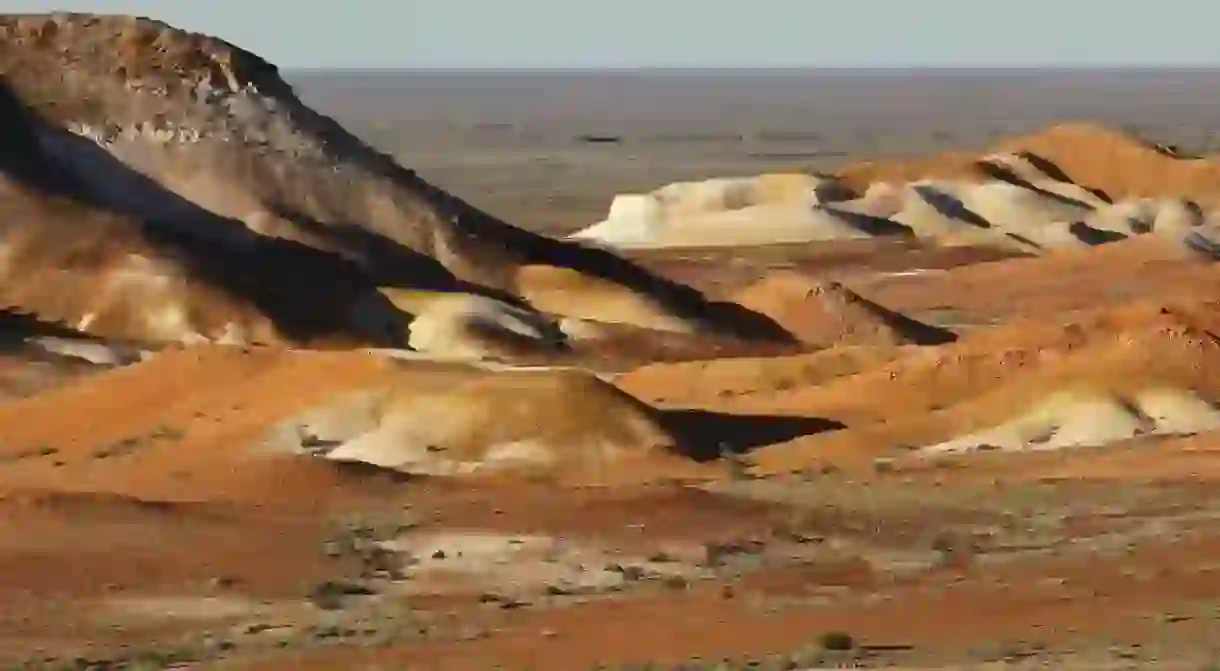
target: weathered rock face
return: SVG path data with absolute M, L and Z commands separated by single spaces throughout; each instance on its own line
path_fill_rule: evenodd
M 345 132 L 337 124 L 302 105 L 271 64 L 225 42 L 141 18 L 56 14 L 0 17 L 0 71 L 12 92 L 44 121 L 40 139 L 48 153 L 78 174 L 97 196 L 137 217 L 173 220 L 201 235 L 221 237 L 214 216 L 240 221 L 259 233 L 306 240 L 312 246 L 335 250 L 372 265 L 388 240 L 464 272 L 457 251 L 462 208 Z
M 228 245 L 218 239 L 187 235 L 169 223 L 136 217 L 91 198 L 83 182 L 42 151 L 37 125 L 19 101 L 0 87 L 0 123 L 6 131 L 0 136 L 0 306 L 21 310 L 44 320 L 108 338 L 153 341 L 224 340 L 236 342 L 310 342 L 322 340 L 390 344 L 402 341 L 407 316 L 393 306 L 349 261 L 299 244 L 255 235 L 242 228 L 241 245 Z
M 299 101 L 271 63 L 221 40 L 183 31 L 146 18 L 65 14 L 0 16 L 0 80 L 6 93 L 36 117 L 34 143 L 91 201 L 137 221 L 154 221 L 171 236 L 205 242 L 219 250 L 250 250 L 270 239 L 286 239 L 349 261 L 376 286 L 485 293 L 512 301 L 532 295 L 521 266 L 557 266 L 595 277 L 683 322 L 705 326 L 717 321 L 701 295 L 689 288 L 658 279 L 613 254 L 547 238 L 505 224 L 434 187 Z M 746 327 L 775 337 L 777 330 L 756 320 Z M 740 314 L 719 323 L 739 331 Z
M 303 249 L 301 255 L 268 243 L 245 253 L 228 253 L 216 245 L 166 235 L 146 226 L 143 222 L 59 195 L 51 194 L 9 178 L 0 179 L 0 303 L 33 312 L 43 319 L 109 338 L 158 341 L 212 341 L 283 343 L 332 342 L 398 344 L 403 336 L 406 317 L 366 282 L 340 266 Z M 301 294 L 283 289 L 295 277 L 309 277 L 296 282 Z

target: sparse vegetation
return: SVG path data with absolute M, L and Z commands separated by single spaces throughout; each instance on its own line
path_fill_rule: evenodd
M 819 638 L 819 644 L 824 650 L 838 652 L 848 651 L 854 649 L 856 645 L 855 639 L 850 634 L 840 631 L 830 631 L 822 634 Z
M 105 459 L 128 456 L 160 442 L 176 442 L 182 440 L 185 436 L 184 432 L 164 425 L 160 425 L 146 435 L 125 437 L 107 444 L 93 451 L 93 457 L 97 459 Z M 43 448 L 52 450 L 40 456 L 50 456 L 58 451 L 51 448 Z
M 56 448 L 42 445 L 31 448 L 15 452 L 15 453 L 3 456 L 0 461 L 5 462 L 16 462 L 28 459 L 33 459 L 47 457 L 56 455 L 60 451 Z
M 136 452 L 145 444 L 148 439 L 144 437 L 127 437 L 108 444 L 94 451 L 93 456 L 98 459 L 105 459 L 130 455 Z
M 346 607 L 349 597 L 374 595 L 375 591 L 366 586 L 354 583 L 342 581 L 326 581 L 311 588 L 308 594 L 309 601 L 318 608 L 324 610 L 340 610 Z

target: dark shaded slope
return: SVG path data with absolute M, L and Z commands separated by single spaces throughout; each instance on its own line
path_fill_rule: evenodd
M 213 238 L 189 235 L 189 229 L 166 222 L 144 221 L 113 211 L 93 197 L 83 181 L 48 158 L 39 142 L 37 123 L 4 82 L 0 81 L 0 218 L 0 245 L 4 258 L 0 300 L 5 305 L 57 322 L 92 322 L 84 329 L 105 336 L 144 340 L 158 337 L 142 326 L 142 311 L 161 307 L 136 300 L 97 306 L 116 273 L 131 273 L 129 261 L 137 260 L 153 272 L 133 283 L 158 283 L 168 277 L 181 282 L 159 295 L 189 313 L 187 326 L 209 335 L 231 323 L 268 323 L 259 338 L 302 342 L 328 337 L 378 344 L 398 344 L 405 325 L 355 265 L 336 256 L 297 243 L 254 235 L 243 225 L 194 208 L 199 219 L 210 218 L 212 227 L 226 227 L 241 245 L 223 245 Z M 387 320 L 374 328 L 353 318 L 353 305 Z M 110 168 L 118 180 L 131 170 L 116 161 Z M 134 296 L 145 297 L 144 290 L 125 284 Z M 131 180 L 147 179 L 137 174 L 124 177 Z
M 523 295 L 517 272 L 523 265 L 542 264 L 572 269 L 610 282 L 654 302 L 659 309 L 704 326 L 746 336 L 784 339 L 784 333 L 766 318 L 729 306 L 709 304 L 699 292 L 657 277 L 634 264 L 609 253 L 547 238 L 507 224 L 434 186 L 343 129 L 336 121 L 304 105 L 271 63 L 226 42 L 142 18 L 57 14 L 41 16 L 0 16 L 0 75 L 48 127 L 43 139 L 53 145 L 57 161 L 70 168 L 107 204 L 142 219 L 169 219 L 199 235 L 233 243 L 218 223 L 238 221 L 264 236 L 286 238 L 346 257 L 359 265 L 375 284 L 411 288 L 476 291 L 507 300 Z M 135 183 L 124 197 L 106 175 L 110 167 L 94 155 L 100 149 L 158 186 L 162 193 Z M 195 206 L 194 211 L 165 196 L 166 191 Z

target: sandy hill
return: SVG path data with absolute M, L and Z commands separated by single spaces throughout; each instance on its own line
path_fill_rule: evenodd
M 1000 325 L 968 331 L 953 342 L 938 346 L 841 345 L 811 353 L 767 358 L 745 358 L 649 364 L 619 376 L 614 384 L 649 402 L 679 405 L 701 405 L 743 411 L 799 412 L 814 405 L 833 411 L 838 419 L 877 421 L 894 412 L 888 402 L 874 403 L 879 397 L 856 392 L 863 388 L 884 388 L 899 394 L 920 394 L 920 408 L 955 403 L 1002 377 L 1033 368 L 1094 344 L 1111 342 L 1125 333 L 1195 331 L 1220 333 L 1220 310 L 1215 302 L 1186 299 L 1172 304 L 1148 301 L 1048 316 L 1039 315 L 1009 320 Z
M 764 278 L 739 292 L 734 298 L 739 303 L 752 310 L 769 316 L 807 345 L 826 347 L 841 344 L 897 345 L 904 344 L 942 344 L 956 338 L 951 332 L 913 320 L 863 297 L 838 282 L 820 282 L 798 273 L 781 271 Z
M 1070 312 L 1101 307 L 1115 307 L 1133 301 L 1163 301 L 1167 297 L 1210 296 L 1220 289 L 1220 268 L 1215 267 L 1216 250 L 1205 235 L 1189 235 L 1176 240 L 1173 236 L 1143 235 L 1093 248 L 1062 250 L 1050 254 L 956 267 L 941 272 L 905 277 L 880 278 L 866 287 L 869 297 L 884 305 L 900 307 L 902 313 L 921 318 L 951 303 L 950 316 L 954 324 L 984 325 L 1032 314 L 1049 321 Z
M 768 359 L 736 359 L 649 365 L 619 376 L 614 383 L 632 394 L 653 403 L 681 406 L 697 405 L 735 412 L 819 413 L 852 426 L 883 422 L 909 412 L 917 414 L 950 406 L 987 392 L 1002 381 L 1050 369 L 1081 352 L 1135 352 L 1129 346 L 1117 349 L 1115 344 L 1164 340 L 1170 344 L 1170 353 L 1192 333 L 1204 341 L 1220 328 L 1220 309 L 1214 301 L 1184 300 L 1170 305 L 1152 301 L 1088 311 L 1054 320 L 1032 317 L 973 331 L 951 343 L 932 347 L 840 346 L 809 354 Z M 1133 358 L 1135 365 L 1155 370 L 1155 349 Z M 1167 370 L 1176 365 L 1172 356 L 1166 358 Z
M 773 411 L 812 415 L 843 423 L 848 429 L 761 450 L 758 454 L 768 470 L 802 466 L 822 457 L 864 461 L 880 455 L 903 456 L 900 446 L 938 451 L 961 451 L 989 446 L 1011 449 L 1101 444 L 1146 434 L 1191 432 L 1218 428 L 1214 406 L 1220 397 L 1215 381 L 1220 365 L 1220 345 L 1212 333 L 1192 324 L 1215 321 L 1211 311 L 1184 315 L 1172 310 L 1141 309 L 1135 312 L 1122 311 L 1061 329 L 1023 334 L 1021 326 L 1001 327 L 1005 337 L 963 341 L 946 347 L 913 352 L 876 368 L 838 378 L 816 387 L 796 388 L 740 399 L 732 405 L 740 412 L 762 405 Z
M 1150 387 L 1125 394 L 1057 392 L 999 425 L 921 448 L 921 452 L 931 454 L 1002 450 L 1046 450 L 1098 446 L 1146 435 L 1180 435 L 1220 429 L 1220 409 L 1188 389 Z
M 1153 232 L 1181 240 L 1191 234 L 1212 241 L 1217 235 L 1202 206 L 1193 200 L 1169 197 L 1135 198 L 1114 203 L 1090 190 L 1051 175 L 1033 175 L 1042 163 L 1031 162 L 1025 154 L 992 155 L 970 165 L 975 174 L 921 176 L 913 182 L 872 181 L 860 195 L 851 195 L 845 186 L 841 199 L 820 204 L 813 196 L 721 208 L 621 208 L 617 199 L 608 219 L 568 236 L 575 240 L 621 249 L 697 248 L 779 244 L 841 240 L 916 237 L 943 245 L 979 245 L 1033 253 L 1069 248 L 1090 248 Z M 718 185 L 718 180 L 709 180 L 708 188 Z M 668 185 L 688 187 L 692 182 Z
M 568 319 L 560 324 L 570 339 L 570 349 L 562 355 L 547 355 L 545 360 L 554 363 L 565 363 L 597 371 L 620 372 L 653 362 L 698 361 L 710 358 L 776 356 L 798 352 L 805 348 L 798 342 L 763 344 L 712 335 L 679 333 L 635 327 L 630 325 L 590 322 Z
M 472 365 L 423 361 L 401 362 L 379 354 L 214 346 L 167 349 L 139 363 L 100 372 L 0 407 L 0 457 L 8 466 L 0 475 L 0 490 L 37 488 L 100 492 L 167 500 L 261 500 L 294 503 L 317 500 L 317 489 L 341 485 L 342 465 L 356 463 L 418 474 L 477 475 L 527 472 L 578 483 L 708 475 L 702 462 L 719 457 L 722 451 L 738 451 L 830 428 L 827 422 L 685 410 L 660 410 L 583 371 L 545 367 L 500 371 Z
M 771 359 L 744 359 L 650 365 L 618 377 L 614 383 L 637 397 L 665 407 L 699 406 L 732 413 L 772 413 L 842 426 L 839 430 L 814 431 L 785 444 L 764 444 L 750 457 L 767 473 L 804 469 L 823 462 L 864 465 L 879 456 L 903 458 L 954 452 L 997 450 L 1045 450 L 1102 445 L 1147 436 L 1179 435 L 1220 430 L 1220 340 L 1214 335 L 1220 327 L 1220 308 L 1215 301 L 1183 299 L 1170 304 L 1146 302 L 1095 310 L 1059 322 L 1035 317 L 977 331 L 950 343 L 933 347 L 836 347 L 812 354 Z
M 519 274 L 523 266 L 554 266 L 598 279 L 618 292 L 637 297 L 654 312 L 694 325 L 749 330 L 708 304 L 697 291 L 656 278 L 613 254 L 546 238 L 509 225 L 436 188 L 300 102 L 273 65 L 234 45 L 143 18 L 58 13 L 0 16 L 0 78 L 5 92 L 35 113 L 35 143 L 94 200 L 122 214 L 225 249 L 242 247 L 252 236 L 287 239 L 340 256 L 359 266 L 374 285 L 413 289 L 489 293 L 510 301 L 531 300 L 532 288 Z M 578 317 L 596 318 L 596 303 L 573 301 L 583 306 Z M 766 329 L 756 321 L 753 336 Z M 772 327 L 764 335 L 780 337 Z
M 701 465 L 724 455 L 840 427 L 833 422 L 797 417 L 776 417 L 765 414 L 725 414 L 693 409 L 659 409 L 582 370 L 543 367 L 489 373 L 469 366 L 401 367 L 388 378 L 349 393 L 333 395 L 324 402 L 274 425 L 254 450 L 274 453 L 311 454 L 334 461 L 359 462 L 416 474 L 457 475 L 537 474 L 572 483 L 595 483 L 663 477 L 708 477 L 709 471 Z
M 113 494 L 171 501 L 236 500 L 318 505 L 330 497 L 372 489 L 368 480 L 348 489 L 336 469 L 306 460 L 261 454 L 247 448 L 273 423 L 347 390 L 374 383 L 393 372 L 394 364 L 383 358 L 351 352 L 315 352 L 217 346 L 173 347 L 142 362 L 74 380 L 48 391 L 0 406 L 0 451 L 8 467 L 0 477 L 0 491 L 40 488 Z
M 1003 384 L 961 399 L 936 414 L 911 419 L 911 425 L 898 422 L 887 430 L 911 429 L 906 440 L 925 440 L 927 452 L 967 451 L 977 449 L 1047 449 L 1104 444 L 1143 435 L 1192 433 L 1220 428 L 1220 413 L 1214 408 L 1220 394 L 1213 380 L 1220 363 L 1220 347 L 1211 333 L 1178 324 L 1124 332 L 1111 342 L 1103 341 L 1071 352 L 1004 380 Z
M 742 397 L 825 384 L 837 378 L 876 369 L 902 355 L 904 348 L 869 345 L 854 346 L 839 346 L 814 352 L 765 357 L 749 356 L 669 362 L 658 361 L 637 367 L 615 377 L 614 382 L 616 386 L 648 402 L 668 406 L 722 407 L 732 410 Z
M 459 368 L 428 370 L 403 369 L 388 384 L 339 397 L 276 428 L 269 446 L 299 453 L 312 452 L 337 461 L 358 461 L 409 472 L 442 475 L 480 474 L 511 470 L 594 474 L 622 460 L 637 461 L 659 456 L 658 451 L 679 449 L 683 440 L 662 426 L 655 410 L 585 372 L 558 369 L 528 370 L 491 373 Z
M 1007 170 L 1028 180 L 1032 177 L 1073 184 L 1111 202 L 1135 198 L 1176 197 L 1197 200 L 1213 206 L 1220 203 L 1220 164 L 1211 159 L 1183 158 L 1113 129 L 1091 123 L 1066 123 L 1035 134 L 1006 139 L 981 156 L 976 152 L 960 151 L 914 158 L 867 161 L 844 168 L 837 173 L 847 185 L 863 191 L 874 182 L 908 182 L 926 179 L 985 179 L 997 177 L 994 155 L 1016 155 L 1018 162 L 1007 160 Z

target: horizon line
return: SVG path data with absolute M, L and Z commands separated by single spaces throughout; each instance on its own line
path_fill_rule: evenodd
M 1109 72 L 1220 72 L 1220 64 L 1131 64 L 1039 65 L 871 65 L 799 66 L 724 66 L 710 65 L 688 66 L 572 66 L 528 67 L 480 66 L 311 65 L 307 66 L 279 65 L 280 70 L 302 72 L 388 72 L 411 73 L 495 73 L 518 74 L 575 73 L 626 73 L 760 73 L 807 72 L 820 73 L 849 72 L 853 73 L 882 72 L 886 73 L 905 72 Z

